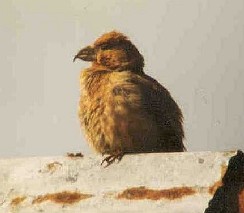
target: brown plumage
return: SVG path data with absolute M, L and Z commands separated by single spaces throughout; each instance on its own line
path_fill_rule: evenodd
M 180 109 L 167 90 L 155 80 L 144 73 L 143 69 L 144 63 L 143 57 L 129 39 L 119 32 L 112 31 L 103 35 L 96 40 L 94 44 L 79 51 L 74 60 L 78 58 L 83 60 L 92 62 L 91 67 L 83 70 L 80 77 L 81 92 L 81 96 L 79 104 L 79 116 L 81 124 L 85 131 L 88 141 L 97 152 L 110 155 L 105 160 L 109 164 L 113 162 L 116 158 L 120 159 L 123 154 L 130 153 L 153 152 L 180 152 L 185 150 L 182 140 L 184 136 L 182 124 L 182 114 Z

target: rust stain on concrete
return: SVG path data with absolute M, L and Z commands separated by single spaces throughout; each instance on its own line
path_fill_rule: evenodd
M 87 199 L 93 196 L 94 195 L 88 194 L 83 194 L 78 192 L 74 192 L 64 191 L 62 192 L 49 194 L 41 195 L 37 196 L 32 202 L 32 204 L 38 204 L 46 201 L 50 201 L 61 204 L 73 204 L 85 199 Z
M 17 197 L 13 199 L 12 198 L 11 204 L 12 206 L 16 206 L 23 202 L 26 198 L 26 196 L 19 196 L 21 197 Z
M 130 188 L 125 190 L 116 197 L 119 199 L 124 199 L 137 200 L 148 199 L 153 200 L 166 199 L 171 200 L 183 198 L 183 197 L 195 194 L 196 192 L 196 190 L 190 187 L 176 187 L 168 189 L 159 190 L 149 189 L 143 186 L 141 187 L 136 187 Z
M 209 191 L 208 189 L 209 194 L 213 195 L 216 191 L 217 189 L 223 185 L 222 181 L 222 177 L 223 178 L 225 174 L 227 169 L 227 165 L 223 164 L 221 166 L 221 178 L 217 181 L 211 186 L 209 187 Z
M 222 180 L 220 180 L 216 181 L 212 186 L 210 186 L 208 190 L 209 194 L 213 195 L 216 191 L 218 188 L 222 186 Z
M 239 211 L 240 213 L 244 213 L 244 188 L 239 194 L 238 198 L 239 204 Z

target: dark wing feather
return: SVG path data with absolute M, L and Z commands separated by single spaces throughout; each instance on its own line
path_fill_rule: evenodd
M 157 125 L 158 131 L 158 143 L 157 141 L 158 146 L 157 150 L 165 152 L 175 152 L 182 151 L 186 150 L 183 143 L 184 134 L 182 122 L 183 118 L 182 113 L 176 102 L 172 98 L 168 90 L 166 89 L 154 79 L 146 75 L 140 75 L 139 85 L 141 91 L 142 97 L 142 102 L 143 106 L 147 113 L 151 115 L 155 121 Z

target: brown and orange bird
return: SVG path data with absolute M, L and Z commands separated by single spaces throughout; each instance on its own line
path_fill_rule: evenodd
M 144 61 L 143 57 L 138 50 L 126 36 L 115 31 L 104 34 L 94 42 L 94 44 L 81 49 L 74 58 L 74 60 L 78 58 L 83 60 L 92 62 L 91 67 L 83 70 L 80 77 L 80 83 L 82 92 L 79 104 L 79 116 L 81 124 L 85 131 L 88 142 L 98 153 L 110 155 L 101 162 L 107 161 L 107 165 L 113 163 L 116 159 L 120 160 L 124 154 L 133 153 L 156 152 L 181 152 L 185 150 L 182 140 L 183 140 L 184 134 L 182 123 L 182 112 L 167 90 L 154 79 L 144 73 L 143 69 L 144 65 Z

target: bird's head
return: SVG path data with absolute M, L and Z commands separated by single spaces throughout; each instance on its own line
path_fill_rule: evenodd
M 80 50 L 74 58 L 74 62 L 78 58 L 87 61 L 91 61 L 96 66 L 101 66 L 112 71 L 117 71 L 130 70 L 139 73 L 143 73 L 144 60 L 142 56 L 137 49 L 127 37 L 121 33 L 114 31 L 104 34 L 99 38 L 91 45 L 84 48 Z

